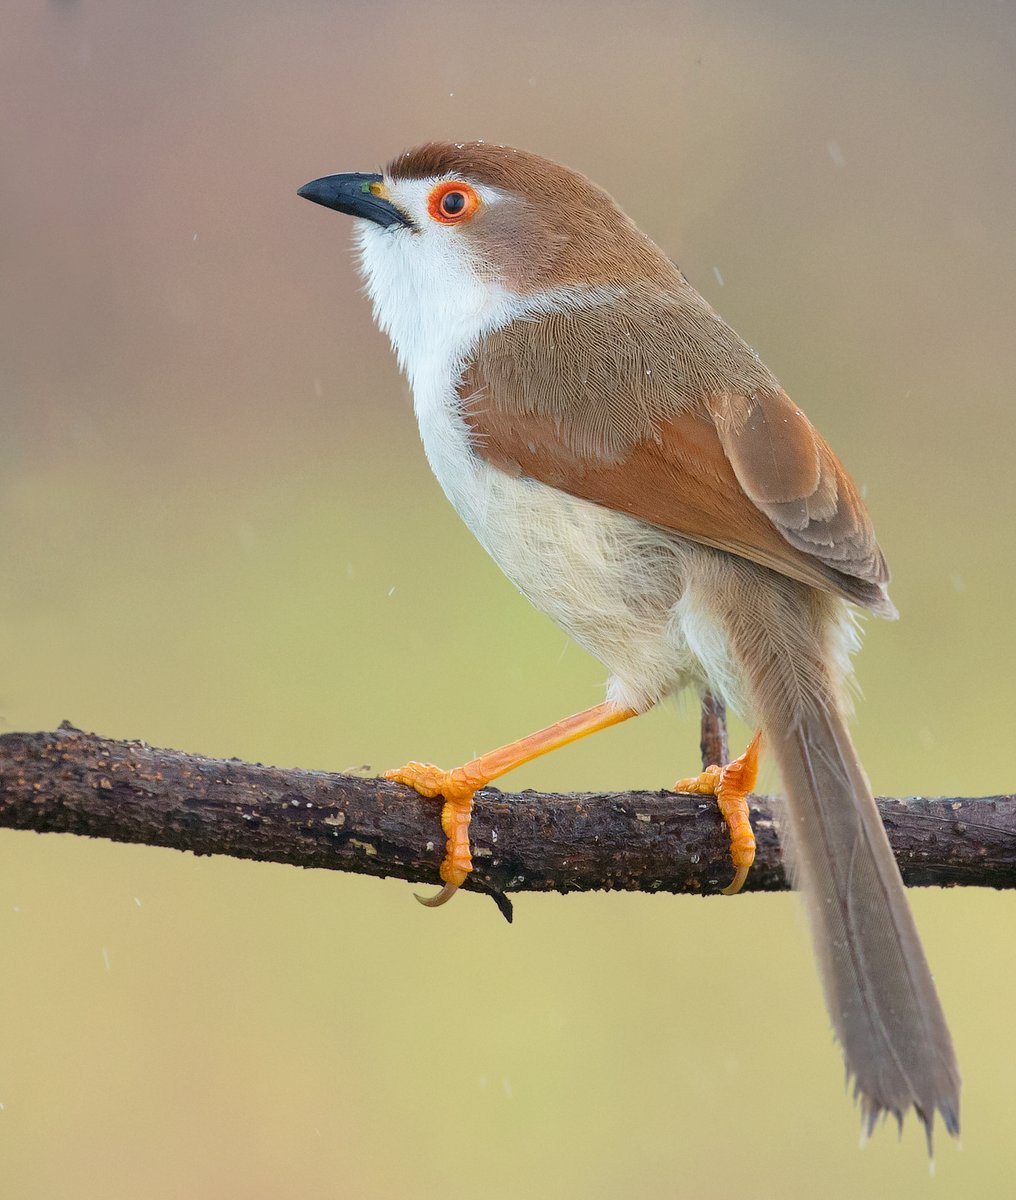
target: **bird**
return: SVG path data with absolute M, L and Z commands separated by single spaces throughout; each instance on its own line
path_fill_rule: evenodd
M 604 702 L 450 771 L 416 761 L 386 775 L 442 802 L 441 822 L 448 842 L 435 904 L 445 902 L 470 874 L 469 819 L 474 792 L 519 764 L 641 713 L 685 689 L 719 698 L 759 731 L 743 755 L 676 784 L 677 789 L 715 795 L 729 827 L 737 891 L 755 854 L 746 801 L 763 747 L 775 759 L 785 797 L 780 839 L 796 886 L 803 894 L 825 1000 L 867 1136 L 889 1114 L 900 1123 L 913 1108 L 931 1143 L 936 1114 L 958 1136 L 960 1079 L 952 1041 L 893 854 L 847 725 L 858 612 L 894 619 L 887 564 L 859 491 L 834 452 L 759 357 L 609 195 L 582 174 L 538 154 L 494 143 L 433 141 L 395 156 L 381 171 L 324 175 L 299 188 L 299 196 L 352 217 L 359 265 L 376 318 L 410 384 L 425 454 L 438 482 L 463 521 L 523 596 L 606 666 L 608 677 Z

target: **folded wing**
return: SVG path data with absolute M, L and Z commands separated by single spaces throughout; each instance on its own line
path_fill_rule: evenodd
M 610 306 L 597 311 L 593 354 L 589 355 L 589 311 L 563 315 L 552 321 L 518 321 L 487 337 L 467 363 L 460 386 L 463 412 L 476 452 L 504 471 L 528 477 L 740 556 L 850 600 L 882 616 L 896 615 L 886 591 L 889 572 L 858 490 L 828 445 L 748 348 L 689 287 L 676 303 L 634 321 L 622 313 L 615 330 Z

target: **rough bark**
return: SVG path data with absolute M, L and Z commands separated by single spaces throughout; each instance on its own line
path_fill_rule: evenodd
M 8 733 L 0 735 L 0 827 L 82 835 L 210 854 L 400 878 L 418 883 L 434 883 L 444 846 L 436 803 L 384 780 L 210 758 L 99 737 L 64 724 L 53 733 Z M 726 832 L 711 800 L 665 792 L 504 793 L 489 787 L 477 794 L 472 827 L 474 871 L 466 887 L 492 895 L 508 917 L 507 892 L 578 892 L 606 887 L 636 892 L 715 893 L 730 880 Z M 1016 796 L 879 799 L 878 806 L 908 886 L 1016 887 Z M 769 892 L 786 889 L 771 799 L 761 796 L 751 798 L 759 851 L 745 890 Z
M 400 878 L 419 883 L 434 883 L 444 844 L 438 820 L 438 805 L 385 780 L 208 758 L 84 733 L 66 724 L 54 732 L 0 735 L 0 826 L 49 833 L 61 832 L 242 858 Z M 477 795 L 472 827 L 475 870 L 466 887 L 492 895 L 509 916 L 505 892 L 619 889 L 632 891 L 711 894 L 729 881 L 726 833 L 711 801 L 667 792 L 509 794 L 488 788 Z M 879 806 L 907 885 L 1016 887 L 1016 797 L 880 799 Z M 775 891 L 787 888 L 770 799 L 753 797 L 753 822 L 760 843 L 746 891 Z

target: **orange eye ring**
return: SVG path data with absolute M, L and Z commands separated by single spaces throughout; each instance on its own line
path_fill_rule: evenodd
M 480 197 L 472 186 L 462 181 L 448 180 L 435 186 L 428 197 L 428 210 L 431 217 L 442 224 L 454 224 L 461 223 L 471 218 L 480 206 Z

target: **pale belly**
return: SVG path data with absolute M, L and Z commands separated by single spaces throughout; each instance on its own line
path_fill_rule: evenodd
M 609 670 L 608 698 L 621 705 L 643 709 L 685 686 L 708 687 L 708 667 L 692 649 L 685 631 L 685 582 L 697 559 L 709 552 L 671 533 L 536 482 L 501 472 L 472 452 L 456 413 L 432 412 L 420 417 L 421 432 L 430 464 L 449 499 L 479 541 L 524 596 L 604 664 Z

